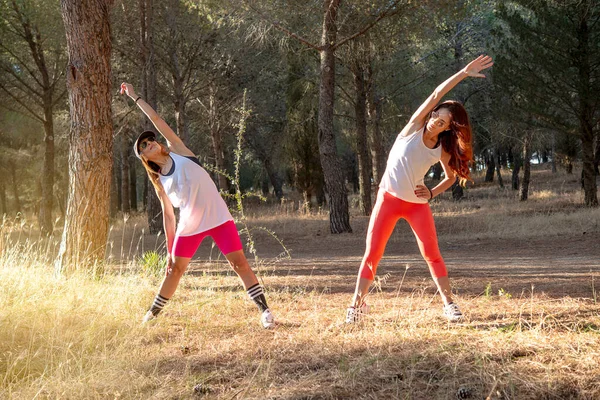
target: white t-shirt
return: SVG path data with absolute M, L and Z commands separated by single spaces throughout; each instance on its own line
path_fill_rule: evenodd
M 173 206 L 180 209 L 180 217 L 176 232 L 177 236 L 191 236 L 211 229 L 233 219 L 226 205 L 209 174 L 200 165 L 195 157 L 185 157 L 171 152 L 170 155 L 173 161 L 173 166 L 167 175 L 160 175 L 161 183 Z
M 402 200 L 414 203 L 428 203 L 427 199 L 417 197 L 414 193 L 417 185 L 424 185 L 424 176 L 432 165 L 440 161 L 442 152 L 442 146 L 440 145 L 433 149 L 428 148 L 423 141 L 424 127 L 416 131 L 412 132 L 405 136 L 398 136 L 390 152 L 388 159 L 386 168 L 379 187 L 389 193 Z

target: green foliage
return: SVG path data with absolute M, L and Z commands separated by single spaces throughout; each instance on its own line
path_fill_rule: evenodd
M 242 106 L 237 110 L 239 114 L 239 121 L 237 125 L 238 130 L 236 135 L 237 141 L 237 146 L 234 152 L 235 156 L 234 165 L 235 174 L 232 183 L 235 189 L 234 197 L 236 205 L 238 217 L 238 221 L 245 226 L 240 232 L 246 234 L 248 250 L 254 257 L 256 267 L 259 265 L 259 259 L 254 239 L 252 235 L 252 230 L 261 230 L 268 233 L 272 237 L 282 246 L 284 254 L 284 258 L 291 258 L 290 253 L 281 240 L 270 230 L 264 227 L 250 228 L 247 224 L 243 201 L 244 198 L 253 194 L 243 193 L 240 184 L 240 168 L 243 157 L 243 147 L 244 135 L 246 131 L 246 124 L 247 120 L 251 114 L 251 110 L 246 109 L 246 91 L 244 91 Z M 263 201 L 263 198 L 259 196 Z
M 490 298 L 492 295 L 492 285 L 489 281 L 484 290 L 484 295 L 486 298 Z
M 139 258 L 138 262 L 141 267 L 142 272 L 147 276 L 158 277 L 164 275 L 167 264 L 167 260 L 164 255 L 162 255 L 156 251 L 152 250 L 151 251 L 147 251 Z
M 592 93 L 597 93 L 600 88 L 600 72 L 597 68 L 586 71 L 585 66 L 596 65 L 600 60 L 600 49 L 592 39 L 600 32 L 598 24 L 591 23 L 600 16 L 600 7 L 596 1 L 576 1 L 554 2 L 521 0 L 519 1 L 500 1 L 496 14 L 504 23 L 496 33 L 500 39 L 496 67 L 496 81 L 500 90 L 509 95 L 514 113 L 510 114 L 511 118 L 572 134 L 577 130 L 581 118 L 590 117 L 580 108 Z M 586 110 L 592 114 L 599 110 Z

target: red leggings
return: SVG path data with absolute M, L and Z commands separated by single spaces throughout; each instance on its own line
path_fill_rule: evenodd
M 383 190 L 379 190 L 376 203 L 371 216 L 366 241 L 366 250 L 359 271 L 360 277 L 370 280 L 374 279 L 377 267 L 383 255 L 387 243 L 399 218 L 405 218 L 414 232 L 421 253 L 428 265 L 432 276 L 436 278 L 447 276 L 447 269 L 439 250 L 436 231 L 432 213 L 428 203 L 422 204 L 407 202 L 396 197 Z

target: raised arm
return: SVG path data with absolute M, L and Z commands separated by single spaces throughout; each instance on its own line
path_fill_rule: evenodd
M 121 84 L 121 94 L 126 94 L 129 96 L 151 121 L 158 131 L 166 140 L 168 148 L 176 153 L 185 156 L 194 156 L 195 154 L 185 146 L 183 142 L 177 135 L 168 125 L 146 101 L 136 94 L 131 84 L 125 82 Z
M 492 59 L 488 56 L 481 55 L 472 61 L 465 67 L 442 83 L 437 87 L 434 91 L 416 111 L 412 116 L 408 123 L 401 133 L 401 135 L 406 135 L 410 132 L 420 129 L 424 124 L 426 119 L 429 114 L 445 95 L 460 82 L 467 77 L 472 77 L 485 78 L 485 76 L 479 72 L 494 65 Z

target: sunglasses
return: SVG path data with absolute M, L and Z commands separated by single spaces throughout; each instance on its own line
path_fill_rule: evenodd
M 148 144 L 148 142 L 154 142 L 155 140 L 155 138 L 149 137 L 140 142 L 139 147 L 141 151 L 145 150 Z

